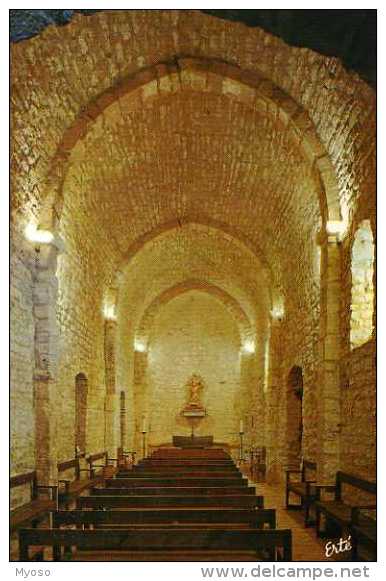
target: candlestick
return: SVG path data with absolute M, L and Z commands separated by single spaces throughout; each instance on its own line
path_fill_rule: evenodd
M 243 421 L 244 420 L 240 419 L 240 427 L 239 432 L 242 433 L 243 433 L 244 429 L 243 431 Z
M 243 432 L 240 432 L 240 453 L 239 460 L 241 464 L 244 460 L 243 455 Z

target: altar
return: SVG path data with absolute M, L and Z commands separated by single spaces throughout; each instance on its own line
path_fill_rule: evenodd
M 213 436 L 196 436 L 193 435 L 189 436 L 173 436 L 173 446 L 180 448 L 207 448 L 213 446 Z

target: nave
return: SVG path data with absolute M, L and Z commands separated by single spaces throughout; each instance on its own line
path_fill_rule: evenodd
M 373 75 L 353 66 L 352 45 L 356 56 L 366 54 L 359 48 L 376 38 L 375 10 L 337 11 L 332 26 L 325 26 L 328 10 L 225 10 L 79 10 L 11 10 L 11 243 L 10 514 L 12 558 L 29 557 L 51 559 L 76 559 L 88 551 L 102 558 L 106 530 L 111 530 L 109 554 L 126 545 L 126 556 L 148 550 L 147 558 L 196 551 L 196 557 L 210 550 L 256 559 L 304 559 L 303 542 L 314 558 L 329 542 L 334 554 L 326 558 L 374 559 L 376 555 L 376 153 L 376 94 Z M 75 519 L 76 530 L 58 519 Z M 302 45 L 292 42 L 303 29 Z
M 18 541 L 16 560 L 133 561 L 297 561 L 346 560 L 374 558 L 374 553 L 359 553 L 360 536 L 356 534 L 347 554 L 326 554 L 326 545 L 313 530 L 305 527 L 305 522 L 283 508 L 283 489 L 250 480 L 252 466 L 239 468 L 228 454 L 220 448 L 195 449 L 161 448 L 136 464 L 122 465 L 114 468 L 114 463 L 105 456 L 106 463 L 97 473 L 89 472 L 94 478 L 81 480 L 84 491 L 79 493 L 80 487 L 66 486 L 57 497 L 58 509 L 41 515 L 40 523 L 34 521 L 34 529 L 19 528 Z M 363 546 L 376 552 L 376 532 L 373 526 L 372 543 Z M 339 532 L 352 535 L 354 531 L 351 524 Z M 367 531 L 362 517 L 362 536 Z

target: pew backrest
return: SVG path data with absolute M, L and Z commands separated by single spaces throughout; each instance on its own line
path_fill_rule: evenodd
M 309 476 L 308 472 L 313 472 L 315 475 L 315 473 L 317 469 L 317 463 L 315 462 L 304 459 L 302 465 L 302 474 L 301 478 L 302 482 L 306 482 L 309 480 Z
M 161 510 L 156 509 L 144 512 L 114 509 L 108 511 L 100 510 L 81 510 L 57 511 L 53 513 L 53 528 L 71 525 L 83 526 L 94 525 L 131 525 L 131 524 L 156 526 L 161 524 L 168 525 L 175 525 L 199 523 L 211 524 L 216 523 L 221 524 L 246 523 L 255 528 L 276 528 L 276 514 L 275 509 L 225 509 L 220 511 L 211 509 L 198 509 L 192 514 L 183 509 Z
M 68 547 L 75 546 L 81 550 L 122 550 L 131 551 L 156 550 L 206 550 L 210 548 L 216 550 L 253 550 L 258 558 L 260 551 L 265 551 L 269 554 L 268 559 L 263 557 L 264 560 L 277 560 L 292 561 L 292 536 L 290 530 L 265 530 L 257 529 L 233 530 L 225 529 L 209 530 L 191 529 L 187 527 L 179 530 L 154 529 L 135 531 L 131 529 L 114 529 L 106 531 L 106 529 L 85 530 L 81 531 L 72 529 L 23 529 L 19 531 L 20 561 L 29 561 L 29 554 L 28 550 L 30 546 L 54 546 L 54 558 L 60 559 L 60 546 Z
M 58 473 L 64 472 L 70 469 L 74 469 L 75 473 L 75 479 L 78 480 L 80 479 L 80 465 L 79 458 L 75 458 L 73 459 L 61 462 L 60 461 L 57 465 Z
M 76 501 L 78 510 L 88 508 L 94 509 L 111 508 L 151 508 L 160 507 L 167 508 L 180 507 L 184 508 L 209 507 L 213 507 L 221 509 L 223 507 L 248 508 L 264 508 L 264 497 L 251 495 L 205 496 L 192 496 L 188 497 L 180 496 L 159 496 L 151 495 L 147 496 L 133 495 L 93 495 L 88 496 L 79 496 Z
M 346 473 L 342 471 L 338 471 L 336 475 L 335 498 L 336 501 L 342 501 L 343 485 L 346 484 L 350 486 L 371 494 L 376 495 L 377 491 L 377 487 L 376 482 L 372 482 L 356 476 Z
M 32 501 L 37 498 L 38 494 L 37 479 L 37 475 L 36 471 L 29 471 L 29 472 L 10 477 L 10 489 L 14 488 L 28 484 L 30 488 L 30 497 Z

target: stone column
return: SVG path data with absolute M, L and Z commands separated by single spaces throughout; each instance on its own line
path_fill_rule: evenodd
M 35 250 L 34 289 L 33 293 L 35 328 L 35 366 L 34 377 L 36 420 L 36 466 L 39 483 L 44 484 L 56 484 L 57 480 L 57 401 L 56 382 L 59 352 L 59 330 L 56 317 L 56 309 L 58 289 L 58 283 L 56 273 L 58 250 L 53 244 L 37 246 Z
M 127 429 L 126 406 L 126 395 L 124 391 L 121 391 L 120 398 L 120 439 L 119 444 L 122 449 L 125 450 L 127 449 Z
M 263 380 L 261 372 L 262 366 L 260 352 L 246 352 L 242 350 L 240 356 L 240 389 L 234 412 L 236 435 L 235 443 L 239 448 L 240 439 L 238 434 L 239 430 L 239 419 L 243 420 L 243 455 L 246 459 L 252 446 L 263 446 L 264 434 L 264 413 L 263 390 Z M 253 427 L 252 424 L 252 416 L 253 418 Z
M 109 457 L 115 458 L 117 453 L 118 440 L 117 427 L 118 429 L 117 420 L 117 412 L 118 408 L 117 403 L 117 394 L 106 393 L 105 400 L 105 445 L 108 452 Z
M 285 459 L 281 457 L 283 450 L 282 441 L 283 433 L 280 440 L 279 421 L 284 409 L 280 409 L 280 389 L 282 384 L 281 377 L 281 323 L 278 319 L 271 318 L 271 325 L 269 349 L 269 365 L 268 382 L 266 396 L 266 432 L 265 436 L 266 450 L 266 476 L 267 482 L 273 483 L 278 481 L 282 470 L 281 462 Z M 282 392 L 282 399 L 284 397 Z
M 153 404 L 150 399 L 150 394 L 148 394 L 146 377 L 148 361 L 148 356 L 146 351 L 142 352 L 136 351 L 134 353 L 134 368 L 133 411 L 133 424 L 134 432 L 133 445 L 134 449 L 137 453 L 137 458 L 139 459 L 143 457 L 143 445 L 142 424 L 143 416 L 148 417 L 149 406 Z M 148 434 L 146 434 L 145 439 L 148 440 Z
M 118 409 L 116 391 L 115 366 L 116 325 L 116 320 L 106 320 L 105 323 L 105 381 L 106 385 L 105 406 L 105 446 L 109 456 L 114 458 L 116 457 L 118 442 Z
M 337 236 L 330 235 L 324 239 L 325 246 L 323 255 L 325 263 L 323 270 L 323 284 L 324 296 L 322 301 L 321 324 L 321 368 L 319 376 L 318 397 L 318 481 L 322 483 L 334 482 L 336 472 L 339 468 L 340 459 L 339 454 L 340 394 L 340 356 L 341 346 L 340 323 L 341 297 L 341 251 Z

